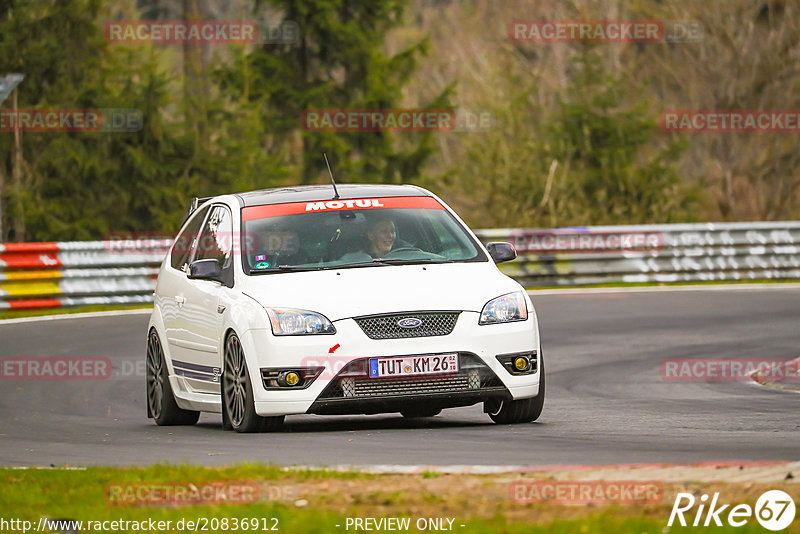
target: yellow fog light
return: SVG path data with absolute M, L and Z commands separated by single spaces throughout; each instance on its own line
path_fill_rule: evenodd
M 523 371 L 529 368 L 529 362 L 527 358 L 523 357 L 518 357 L 514 359 L 514 364 L 515 368 L 519 371 Z
M 290 386 L 293 386 L 299 383 L 300 379 L 298 373 L 294 372 L 289 372 L 285 375 L 284 379 L 286 383 Z

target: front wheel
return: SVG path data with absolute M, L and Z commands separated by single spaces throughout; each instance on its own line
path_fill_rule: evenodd
M 237 334 L 233 333 L 227 338 L 225 346 L 224 365 L 222 380 L 223 428 L 229 428 L 241 433 L 248 433 L 277 430 L 282 424 L 285 417 L 260 417 L 255 410 L 252 385 L 247 368 L 244 352 Z
M 540 373 L 539 392 L 537 396 L 532 398 L 517 400 L 503 400 L 492 403 L 487 403 L 486 410 L 493 421 L 499 424 L 509 424 L 526 423 L 536 421 L 542 413 L 545 396 L 545 375 L 543 359 L 540 359 Z
M 169 380 L 165 358 L 159 338 L 154 328 L 148 336 L 146 370 L 147 400 L 148 416 L 153 418 L 159 426 L 186 425 L 192 425 L 198 422 L 200 411 L 184 410 L 177 405 Z

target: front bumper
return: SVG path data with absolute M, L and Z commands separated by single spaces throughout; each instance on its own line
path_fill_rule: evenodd
M 337 374 L 328 384 L 308 411 L 317 414 L 372 413 L 399 412 L 411 408 L 448 408 L 474 404 L 491 398 L 510 399 L 511 395 L 495 373 L 474 354 L 458 353 L 459 371 L 437 375 L 423 375 L 392 378 L 370 378 L 367 374 L 369 358 L 354 360 Z
M 461 312 L 451 334 L 429 337 L 375 340 L 368 337 L 353 319 L 335 321 L 337 334 L 290 337 L 276 337 L 268 330 L 250 330 L 239 336 L 244 346 L 253 387 L 256 412 L 260 415 L 375 413 L 395 412 L 417 407 L 444 408 L 469 405 L 491 399 L 520 399 L 537 396 L 539 389 L 539 372 L 514 376 L 496 359 L 497 355 L 521 352 L 540 354 L 539 337 L 535 314 L 531 313 L 527 321 L 492 325 L 478 325 L 479 313 Z M 458 353 L 461 369 L 458 374 L 406 377 L 395 379 L 371 379 L 357 372 L 368 358 L 413 355 L 441 354 Z M 311 384 L 301 389 L 267 389 L 261 379 L 263 369 L 287 369 L 321 367 L 321 372 Z

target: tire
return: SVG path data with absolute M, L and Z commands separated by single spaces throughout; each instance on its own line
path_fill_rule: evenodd
M 231 333 L 226 340 L 221 385 L 223 420 L 223 428 L 230 428 L 240 433 L 248 433 L 277 430 L 283 424 L 284 416 L 270 417 L 260 417 L 255 410 L 252 384 L 247 368 L 245 355 L 237 334 Z
M 440 409 L 408 409 L 410 410 L 400 411 L 401 415 L 405 418 L 421 418 L 432 417 L 436 416 L 440 414 L 442 410 Z
M 489 406 L 487 402 L 487 411 L 491 419 L 498 424 L 510 424 L 527 423 L 535 421 L 540 417 L 543 409 L 545 397 L 545 372 L 543 359 L 540 359 L 540 373 L 539 392 L 536 397 L 514 401 L 502 400 L 495 406 Z
M 222 395 L 222 380 L 220 377 L 220 390 L 222 413 L 222 429 L 225 431 L 232 431 L 233 429 L 231 424 L 227 413 L 226 404 Z
M 148 416 L 153 418 L 158 426 L 192 425 L 198 422 L 200 411 L 184 410 L 177 405 L 171 385 L 168 378 L 167 367 L 162 347 L 157 333 L 153 328 L 148 335 L 146 370 L 146 385 Z

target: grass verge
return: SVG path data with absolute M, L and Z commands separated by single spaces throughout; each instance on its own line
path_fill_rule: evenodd
M 543 502 L 520 504 L 511 501 L 509 487 L 518 480 L 548 480 L 548 474 L 456 475 L 377 475 L 319 470 L 285 470 L 275 467 L 247 464 L 222 468 L 157 465 L 145 468 L 29 469 L 0 469 L 0 518 L 26 520 L 37 526 L 41 517 L 84 521 L 82 532 L 100 521 L 170 521 L 171 528 L 149 530 L 167 532 L 274 531 L 296 534 L 313 533 L 355 532 L 353 518 L 408 518 L 409 532 L 431 531 L 431 524 L 442 530 L 467 534 L 498 532 L 512 533 L 664 533 L 672 531 L 765 532 L 752 517 L 744 527 L 693 528 L 666 525 L 677 490 L 699 495 L 719 491 L 721 502 L 754 504 L 760 494 L 769 489 L 782 489 L 800 503 L 800 487 L 788 481 L 778 485 L 705 483 L 664 484 L 663 498 L 658 502 L 631 504 L 554 504 Z M 200 503 L 185 499 L 163 499 L 171 493 L 176 498 L 178 487 L 213 497 Z M 231 497 L 234 488 L 248 487 L 252 490 L 247 501 Z M 115 532 L 142 532 L 131 525 L 118 525 Z M 786 532 L 800 532 L 800 521 L 795 520 Z M 205 492 L 208 487 L 225 487 L 227 493 Z M 188 529 L 187 521 L 196 523 Z

